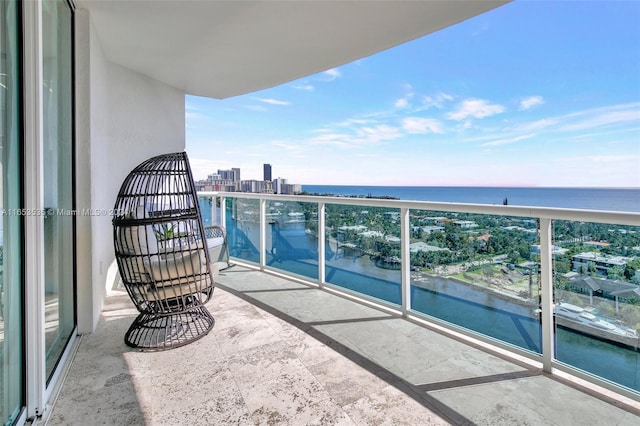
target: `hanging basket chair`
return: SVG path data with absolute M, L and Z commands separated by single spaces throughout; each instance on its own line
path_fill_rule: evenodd
M 114 207 L 113 230 L 115 254 L 121 279 L 131 299 L 140 313 L 124 336 L 127 345 L 144 350 L 163 350 L 185 345 L 206 335 L 214 325 L 214 319 L 204 305 L 212 296 L 214 285 L 206 239 L 196 192 L 187 154 L 183 151 L 154 157 L 145 161 L 132 170 L 122 184 Z

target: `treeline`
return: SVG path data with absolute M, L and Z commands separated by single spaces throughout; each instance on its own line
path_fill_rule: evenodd
M 366 195 L 342 195 L 327 193 L 311 193 L 303 191 L 297 195 L 315 196 L 332 197 L 352 198 L 373 199 L 381 199 L 396 200 L 400 198 L 386 195 L 373 195 L 370 193 Z
M 490 215 L 412 210 L 410 214 L 411 243 L 422 242 L 432 247 L 411 254 L 411 265 L 417 267 L 427 267 L 492 258 L 499 255 L 504 256 L 506 262 L 516 264 L 529 261 L 537 262 L 537 256 L 531 246 L 539 244 L 537 219 Z M 362 250 L 386 257 L 400 257 L 400 245 L 395 241 L 389 241 L 389 237 L 400 237 L 400 209 L 369 206 L 355 206 L 330 203 L 325 206 L 325 220 L 328 237 L 352 243 Z M 554 270 L 558 275 L 571 271 L 571 259 L 573 255 L 588 251 L 596 251 L 603 254 L 624 256 L 632 258 L 640 254 L 640 228 L 631 226 L 565 221 L 554 221 L 554 244 L 568 250 L 565 254 L 554 254 Z M 317 203 L 287 202 L 278 208 L 284 212 L 304 212 L 306 228 L 317 234 Z M 611 268 L 610 278 L 632 281 L 636 271 L 640 269 L 640 258 L 629 262 L 625 268 Z M 477 226 L 470 227 L 458 226 L 463 221 L 471 222 Z M 363 225 L 369 233 L 362 236 L 362 229 L 348 228 Z M 597 248 L 588 245 L 589 240 L 602 243 Z M 329 194 L 307 194 L 312 195 L 333 195 Z

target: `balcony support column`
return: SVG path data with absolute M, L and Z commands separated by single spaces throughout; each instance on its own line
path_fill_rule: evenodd
M 540 314 L 542 331 L 542 346 L 543 372 L 552 373 L 552 365 L 555 358 L 554 333 L 553 312 L 553 284 L 552 251 L 553 244 L 552 237 L 552 220 L 545 218 L 540 218 L 540 263 L 541 303 L 541 310 Z
M 220 222 L 222 223 L 218 224 L 226 229 L 226 197 L 224 196 L 220 196 Z
M 402 313 L 406 318 L 411 308 L 411 278 L 410 273 L 411 269 L 410 248 L 410 231 L 409 208 L 401 208 L 401 279 L 401 293 Z
M 215 195 L 211 197 L 211 224 L 214 225 L 220 225 L 218 222 L 217 208 L 216 208 L 218 204 L 218 197 L 219 196 Z
M 212 195 L 211 198 L 210 210 L 211 216 L 211 225 L 219 225 L 217 221 L 216 210 L 216 206 L 218 198 L 218 196 L 216 195 Z
M 260 269 L 263 270 L 265 269 L 266 261 L 266 199 L 260 197 L 259 202 L 259 222 L 260 244 Z
M 325 282 L 326 271 L 325 267 L 326 255 L 325 257 L 326 250 L 326 246 L 325 215 L 326 207 L 325 203 L 321 202 L 318 205 L 318 229 L 317 233 L 318 245 L 318 281 L 321 288 L 324 286 Z

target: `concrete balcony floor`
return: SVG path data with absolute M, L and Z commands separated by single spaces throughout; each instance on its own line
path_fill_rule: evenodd
M 236 266 L 221 272 L 214 296 L 208 305 L 217 322 L 211 333 L 191 345 L 163 352 L 143 353 L 126 347 L 122 337 L 137 313 L 125 292 L 115 292 L 108 300 L 96 332 L 82 337 L 67 376 L 49 417 L 48 425 L 194 425 L 312 424 L 343 425 L 468 425 L 638 425 L 640 413 L 637 402 L 595 393 L 586 387 L 556 376 L 551 377 L 525 362 L 516 362 L 478 345 L 474 345 L 326 292 L 262 272 Z

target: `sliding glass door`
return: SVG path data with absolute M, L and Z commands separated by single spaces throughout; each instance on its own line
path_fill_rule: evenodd
M 0 211 L 0 389 L 0 424 L 10 424 L 14 422 L 24 404 L 24 364 L 23 349 L 24 335 L 22 277 L 22 254 L 21 175 L 21 143 L 22 139 L 21 122 L 21 95 L 19 37 L 20 32 L 18 3 L 14 1 L 2 0 L 0 4 Z
M 49 380 L 75 328 L 73 243 L 74 235 L 73 208 L 73 122 L 72 11 L 65 0 L 45 0 L 42 5 L 43 43 L 43 156 L 44 209 L 47 213 L 44 218 L 45 324 L 46 373 Z
M 0 0 L 0 424 L 23 423 L 27 415 L 39 415 L 46 404 L 57 373 L 57 367 L 72 339 L 76 324 L 74 260 L 74 181 L 73 130 L 74 126 L 73 89 L 73 14 L 70 4 L 63 0 L 44 0 L 40 3 Z M 26 245 L 27 235 L 38 234 L 41 226 L 42 235 Z M 42 29 L 42 39 L 35 39 L 38 29 Z M 41 134 L 38 124 L 40 116 L 42 121 Z M 44 254 L 42 258 L 37 254 L 41 249 Z

